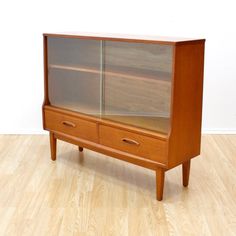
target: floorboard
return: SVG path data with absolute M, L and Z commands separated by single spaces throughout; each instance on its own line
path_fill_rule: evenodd
M 198 235 L 236 235 L 236 135 L 203 135 L 202 140 L 202 149 L 201 156 L 192 160 L 191 167 L 189 188 L 182 187 L 181 167 L 177 167 L 167 172 L 164 193 L 164 199 L 161 203 L 155 200 L 155 172 L 150 170 L 120 161 L 86 149 L 81 154 L 77 147 L 58 140 L 58 156 L 56 162 L 50 161 L 49 139 L 48 135 L 0 135 L 0 235 L 113 235 L 145 235 Z

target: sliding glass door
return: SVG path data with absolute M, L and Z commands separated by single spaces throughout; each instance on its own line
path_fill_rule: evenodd
M 94 115 L 104 119 L 112 120 L 146 129 L 167 133 L 169 129 L 172 67 L 172 55 L 173 47 L 168 45 L 147 44 L 123 42 L 79 39 L 63 38 L 48 38 L 48 75 L 49 97 L 50 103 L 55 106 L 91 115 Z
M 171 89 L 172 67 L 172 46 L 152 44 L 133 43 L 123 42 L 105 41 L 104 46 L 104 104 L 104 110 L 103 117 L 109 119 L 148 129 L 159 131 L 167 134 L 169 127 Z
M 48 75 L 49 97 L 50 102 L 52 105 L 92 115 L 100 115 L 101 101 L 101 88 L 100 90 L 101 82 L 100 83 L 101 76 L 101 58 L 100 56 L 101 52 L 100 41 L 94 40 L 88 40 L 64 38 L 48 38 Z

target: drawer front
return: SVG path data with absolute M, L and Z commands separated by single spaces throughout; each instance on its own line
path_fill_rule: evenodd
M 103 145 L 126 152 L 145 158 L 165 164 L 167 163 L 167 142 L 153 138 L 141 135 L 127 131 L 103 125 L 100 125 L 99 127 L 100 143 Z
M 99 141 L 98 140 L 97 124 L 96 123 L 73 117 L 52 111 L 45 110 L 45 128 L 51 130 L 57 131 L 80 138 L 95 142 Z

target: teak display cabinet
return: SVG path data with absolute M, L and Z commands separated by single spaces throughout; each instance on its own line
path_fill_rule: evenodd
M 51 159 L 56 161 L 56 140 L 60 139 L 78 146 L 80 151 L 86 148 L 138 165 L 151 169 L 156 170 L 156 193 L 158 201 L 162 199 L 164 183 L 165 171 L 182 164 L 183 176 L 183 185 L 187 186 L 189 181 L 190 165 L 190 160 L 200 154 L 202 102 L 204 55 L 205 39 L 187 39 L 156 37 L 102 35 L 96 34 L 81 34 L 44 34 L 44 82 L 43 127 L 50 132 Z

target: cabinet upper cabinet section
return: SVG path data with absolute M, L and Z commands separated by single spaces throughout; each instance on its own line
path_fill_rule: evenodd
M 171 88 L 173 45 L 146 44 L 142 43 L 117 42 L 106 40 L 93 40 L 62 38 L 48 38 L 48 86 L 49 100 L 52 105 L 86 114 L 97 116 L 101 118 L 123 123 L 147 129 L 155 130 L 161 132 L 168 133 L 170 112 Z
M 154 131 L 161 133 L 168 134 L 170 130 L 171 122 L 173 91 L 175 52 L 176 45 L 196 43 L 196 40 L 190 40 L 158 39 L 152 38 L 148 40 L 127 38 L 115 38 L 95 36 L 91 37 L 83 34 L 77 37 L 69 35 L 46 35 L 47 39 L 47 89 L 49 104 L 53 106 L 93 116 L 99 118 L 125 124 L 143 129 Z

